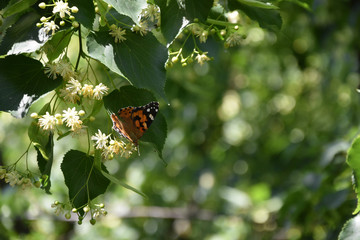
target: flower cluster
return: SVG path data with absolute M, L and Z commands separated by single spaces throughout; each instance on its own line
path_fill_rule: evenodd
M 109 34 L 113 37 L 115 38 L 115 43 L 119 43 L 126 40 L 127 39 L 123 36 L 126 35 L 126 30 L 121 28 L 122 27 L 118 27 L 114 24 L 110 26 L 110 32 Z
M 188 27 L 192 34 L 199 38 L 200 43 L 205 43 L 209 34 L 209 31 L 204 29 L 200 24 L 196 23 L 192 24 Z
M 84 86 L 82 86 L 80 82 L 74 78 L 70 78 L 70 79 L 67 83 L 64 89 L 60 89 L 60 95 L 63 99 L 72 103 L 75 103 L 79 101 L 81 95 L 88 98 L 97 100 L 101 100 L 108 92 L 109 88 L 102 83 L 99 84 L 94 87 L 93 85 L 84 84 Z
M 80 120 L 80 116 L 86 115 L 85 114 L 84 110 L 76 111 L 75 107 L 71 108 L 73 109 L 69 108 L 67 110 L 63 110 L 63 114 L 59 114 L 51 115 L 47 111 L 46 114 L 39 117 L 37 113 L 32 113 L 31 116 L 33 118 L 39 118 L 38 121 L 39 126 L 44 130 L 54 131 L 56 125 L 62 125 L 64 121 L 65 122 L 67 127 L 71 128 L 71 131 L 76 132 L 77 132 L 82 129 L 82 123 L 84 123 Z
M 65 206 L 66 205 L 57 201 L 53 201 L 55 202 L 51 204 L 51 208 L 54 208 L 55 210 L 55 215 L 60 216 L 58 215 L 63 214 Z
M 181 60 L 180 60 L 183 67 L 187 66 L 187 64 L 191 63 L 195 60 L 201 65 L 202 65 L 207 61 L 211 60 L 211 58 L 207 56 L 208 52 L 200 52 L 195 49 L 194 49 L 192 53 L 186 57 L 183 56 L 182 51 L 182 47 L 179 51 L 175 52 L 171 52 L 170 55 L 176 55 L 171 58 L 171 59 L 172 60 L 167 62 L 167 67 L 171 67 L 173 64 L 178 62 L 180 57 Z
M 67 60 L 62 59 L 56 63 L 47 63 L 45 66 L 45 72 L 48 76 L 54 78 L 52 79 L 56 79 L 57 77 L 57 75 L 61 75 L 64 79 L 70 79 L 76 77 L 76 73 L 73 71 L 73 67 L 69 61 Z
M 60 0 L 56 1 L 52 4 L 47 4 L 43 2 L 40 3 L 39 6 L 41 9 L 45 9 L 47 7 L 53 7 L 52 11 L 53 15 L 49 17 L 44 17 L 46 16 L 41 17 L 40 22 L 41 23 L 37 23 L 37 27 L 43 27 L 44 30 L 47 35 L 51 30 L 51 34 L 54 35 L 56 31 L 59 27 L 55 22 L 54 20 L 59 16 L 61 20 L 60 20 L 59 24 L 60 26 L 64 26 L 65 25 L 65 21 L 71 21 L 73 26 L 74 27 L 78 27 L 79 25 L 80 24 L 75 21 L 75 17 L 70 13 L 76 13 L 80 10 L 75 6 L 69 8 L 67 0 L 63 1 L 64 0 Z
M 87 205 L 82 208 L 83 213 L 84 211 L 84 216 L 82 216 L 78 215 L 78 224 L 82 224 L 82 221 L 88 213 L 89 214 L 91 215 L 90 223 L 93 225 L 96 223 L 96 219 L 100 217 L 101 216 L 106 216 L 108 212 L 105 210 L 105 206 L 104 203 L 96 204 L 91 204 L 91 202 L 90 201 Z M 63 213 L 64 211 L 65 204 L 55 201 L 52 205 L 53 208 L 55 208 L 55 214 L 59 213 Z M 65 215 L 65 218 L 69 219 L 71 218 L 71 214 L 69 210 Z M 78 213 L 79 209 L 73 208 L 71 212 L 76 213 Z
M 100 131 L 102 130 L 98 130 L 98 133 L 94 133 L 96 134 L 90 138 L 95 141 L 95 148 L 98 149 L 102 150 L 102 155 L 104 160 L 109 160 L 113 159 L 114 155 L 119 155 L 122 157 L 129 158 L 132 153 L 135 150 L 132 143 L 126 144 L 126 143 L 122 141 L 118 141 L 110 138 L 110 134 L 108 135 L 105 134 Z
M 8 170 L 0 166 L 0 179 L 4 179 L 6 183 L 10 183 L 8 184 L 13 187 L 13 186 L 17 185 L 21 186 L 23 190 L 27 188 L 31 188 L 33 185 L 37 187 L 40 187 L 40 182 L 37 181 L 33 184 L 31 179 L 27 177 L 22 176 L 20 173 L 14 170 Z

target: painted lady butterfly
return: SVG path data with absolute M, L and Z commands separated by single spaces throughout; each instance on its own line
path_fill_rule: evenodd
M 120 109 L 117 114 L 112 112 L 111 117 L 113 124 L 113 129 L 121 135 L 126 138 L 137 146 L 138 144 L 138 140 L 142 137 L 145 132 L 150 126 L 155 118 L 156 115 L 159 109 L 159 103 L 154 101 L 143 106 L 135 107 L 130 106 Z

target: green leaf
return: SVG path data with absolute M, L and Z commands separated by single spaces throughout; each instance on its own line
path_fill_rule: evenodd
M 190 21 L 185 18 L 185 10 L 179 6 L 179 5 L 176 0 L 155 0 L 155 3 L 159 6 L 161 15 L 161 31 L 168 44 L 171 44 L 173 41 L 190 22 Z
M 31 6 L 37 2 L 37 0 L 17 0 L 15 1 L 10 1 L 10 3 L 8 5 L 3 11 L 2 17 L 5 18 L 14 14 L 19 13 L 27 9 Z
M 95 198 L 99 195 L 105 193 L 106 190 L 110 182 L 101 172 L 107 172 L 106 167 L 101 163 L 101 170 L 97 169 L 94 165 L 94 157 L 90 156 L 85 153 L 75 150 L 71 150 L 65 154 L 63 161 L 61 164 L 61 169 L 64 175 L 65 183 L 69 190 L 69 198 L 72 203 L 73 207 L 79 209 L 79 212 L 82 216 L 84 213 L 82 209 L 87 203 Z
M 47 77 L 44 73 L 42 64 L 38 61 L 21 55 L 9 56 L 4 59 L 0 59 L 0 111 L 15 111 L 11 113 L 16 117 L 24 117 L 32 103 L 42 95 L 54 89 L 61 84 L 62 81 L 61 76 L 54 80 Z
M 246 14 L 249 18 L 258 22 L 260 27 L 270 30 L 274 31 L 278 31 L 281 29 L 282 23 L 282 19 L 279 12 L 277 10 L 264 8 L 254 7 L 254 3 L 251 5 L 233 1 L 231 1 L 230 3 L 229 1 L 229 6 L 230 10 L 240 10 Z
M 264 2 L 253 0 L 236 0 L 239 2 L 246 5 L 253 7 L 261 8 L 266 9 L 280 9 L 277 6 L 273 5 L 269 2 L 266 3 Z
M 120 88 L 120 90 L 115 90 L 105 97 L 104 98 L 104 104 L 105 108 L 112 112 L 117 112 L 121 108 L 129 106 L 141 106 L 156 100 L 152 94 L 148 91 L 144 89 L 138 89 L 134 87 L 130 86 L 125 86 Z M 161 107 L 159 112 L 156 116 L 155 120 L 140 140 L 143 142 L 148 142 L 153 144 L 158 152 L 158 153 L 162 160 L 162 152 L 166 137 L 167 137 L 167 126 L 166 121 L 164 117 L 161 113 Z
M 53 138 L 53 134 L 48 131 L 45 131 L 40 128 L 37 120 L 33 120 L 33 121 L 28 129 L 28 134 L 29 138 L 33 144 L 37 152 L 37 158 L 38 166 L 40 171 L 43 176 L 48 176 L 44 179 L 42 179 L 42 188 L 48 193 L 50 193 L 50 189 L 51 185 L 50 179 L 51 169 L 53 161 L 53 145 L 54 147 Z M 50 111 L 50 103 L 46 103 L 43 107 L 38 114 L 43 115 L 48 111 Z
M 30 53 L 35 51 L 45 44 L 49 37 L 43 30 L 36 27 L 36 23 L 38 22 L 41 17 L 39 14 L 34 11 L 32 11 L 23 15 L 10 27 L 6 31 L 6 33 L 0 45 L 0 55 L 9 55 L 25 53 Z
M 197 1 L 191 0 L 185 0 L 186 10 L 186 15 L 188 19 L 193 20 L 196 18 L 200 21 L 206 21 L 206 20 L 213 5 L 213 0 L 195 0 Z
M 131 18 L 134 23 L 139 24 L 139 17 L 142 10 L 144 8 L 147 6 L 146 0 L 130 0 L 132 1 L 126 0 L 105 0 L 103 1 L 113 6 L 115 10 L 119 13 L 127 16 Z
M 311 6 L 313 1 L 311 0 L 307 0 L 303 1 L 299 0 L 281 0 L 284 1 L 291 2 L 296 4 L 301 7 L 309 11 L 312 11 L 311 7 L 309 6 Z
M 339 235 L 338 240 L 356 240 L 360 239 L 359 223 L 360 219 L 360 215 L 358 215 L 353 218 L 347 221 L 344 225 Z
M 70 41 L 72 35 L 72 31 L 73 30 L 69 29 L 68 30 L 64 30 L 56 32 L 49 41 L 47 41 L 45 45 L 43 47 L 49 61 L 51 62 L 57 58 L 63 51 L 65 47 L 67 47 Z
M 165 99 L 164 87 L 166 78 L 164 65 L 167 59 L 167 49 L 157 41 L 155 37 L 150 33 L 149 33 L 143 37 L 138 34 L 134 33 L 128 31 L 126 35 L 126 41 L 116 44 L 108 32 L 99 32 L 89 34 L 87 41 L 88 51 L 90 56 L 98 60 L 114 72 L 126 77 L 131 84 L 139 88 L 146 88 L 153 91 L 158 95 Z
M 360 136 L 357 136 L 357 137 L 353 142 L 349 150 L 348 149 L 347 160 L 347 164 L 352 168 L 354 177 L 354 188 L 357 195 L 357 199 L 358 201 L 357 206 L 353 213 L 353 214 L 357 214 L 360 210 L 360 189 L 359 185 L 360 179 Z
M 72 0 L 68 2 L 72 5 L 69 7 L 75 6 L 79 9 L 78 13 L 73 13 L 74 17 L 75 15 L 75 20 L 77 21 L 89 29 L 93 29 L 92 28 L 95 18 L 95 9 L 94 5 L 93 0 Z
M 102 170 L 102 174 L 108 179 L 112 182 L 123 187 L 128 189 L 139 194 L 140 195 L 146 198 L 149 198 L 144 193 L 119 180 L 113 176 L 103 171 Z

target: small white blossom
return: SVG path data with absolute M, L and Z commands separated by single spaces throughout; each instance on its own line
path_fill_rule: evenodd
M 26 188 L 31 188 L 33 185 L 31 181 L 31 179 L 24 177 L 19 181 L 18 180 L 18 185 L 22 185 L 21 186 L 24 191 Z
M 241 36 L 241 35 L 237 33 L 234 33 L 232 34 L 226 39 L 225 44 L 230 47 L 231 47 L 235 46 L 240 45 L 243 40 L 243 36 Z
M 76 112 L 75 107 L 71 108 L 73 109 L 68 108 L 67 110 L 63 110 L 62 119 L 62 120 L 66 122 L 66 126 L 71 128 L 72 131 L 77 131 L 75 130 L 81 129 L 82 121 L 78 118 L 80 118 L 77 111 Z
M 131 29 L 134 32 L 138 33 L 142 36 L 145 36 L 147 33 L 147 28 L 146 23 L 142 22 L 141 23 L 140 25 L 133 25 Z
M 46 114 L 41 117 L 38 121 L 41 128 L 45 130 L 54 130 L 54 128 L 57 122 L 57 119 L 54 117 L 56 116 L 50 115 L 47 111 Z
M 203 52 L 202 54 L 199 54 L 199 52 L 195 58 L 198 62 L 200 65 L 204 64 L 204 62 L 210 60 L 210 59 L 207 55 L 206 56 L 207 52 Z
M 200 34 L 199 39 L 200 43 L 205 43 L 207 39 L 208 35 L 208 31 L 204 31 Z
M 57 78 L 58 70 L 57 65 L 55 64 L 46 63 L 44 71 L 46 75 L 50 78 L 56 79 Z
M 153 4 L 149 4 L 148 3 L 147 8 L 143 9 L 141 13 L 142 16 L 152 22 L 155 22 L 156 19 L 158 21 L 160 18 L 160 8 L 157 6 Z
M 21 176 L 18 172 L 14 171 L 12 171 L 5 174 L 5 181 L 7 184 L 8 182 L 10 186 L 13 186 L 19 183 Z
M 55 208 L 55 215 L 56 215 L 58 216 L 64 212 L 63 204 L 60 203 L 56 201 L 52 204 L 51 203 L 51 208 Z
M 84 84 L 84 87 L 83 85 L 81 92 L 82 90 L 82 95 L 85 97 L 92 97 L 93 95 L 93 85 Z
M 109 135 L 107 135 L 101 132 L 101 130 L 98 130 L 98 133 L 95 133 L 95 135 L 91 137 L 91 141 L 92 140 L 96 141 L 95 145 L 96 147 L 96 149 L 102 149 L 106 148 L 106 146 L 108 142 Z
M 109 88 L 102 83 L 101 83 L 96 86 L 95 87 L 93 91 L 93 97 L 98 100 L 101 100 L 102 99 L 104 95 L 106 95 L 109 89 Z
M 82 87 L 80 82 L 77 80 L 71 77 L 67 84 L 66 85 L 66 89 L 71 92 L 75 93 L 80 94 L 81 92 Z
M 67 2 L 64 2 L 61 0 L 59 1 L 58 1 L 54 3 L 55 5 L 53 9 L 53 12 L 54 14 L 59 13 L 59 14 L 61 18 L 65 18 L 66 14 L 70 16 L 71 15 L 70 10 L 70 9 Z
M 70 79 L 74 77 L 75 77 L 76 73 L 74 72 L 73 67 L 69 61 L 65 60 L 60 60 L 56 65 L 56 73 L 61 75 L 65 80 Z
M 72 103 L 75 103 L 80 100 L 80 96 L 75 92 L 76 93 L 69 91 L 65 88 L 66 89 L 62 89 L 58 90 L 60 91 L 60 97 L 64 98 L 64 100 Z
M 126 40 L 127 39 L 123 36 L 126 35 L 126 31 L 120 27 L 116 27 L 114 24 L 111 28 L 111 29 L 109 34 L 113 37 L 115 38 L 115 43 L 121 42 Z
M 50 21 L 52 22 L 44 22 L 44 30 L 46 33 L 47 34 L 51 31 L 52 31 L 52 35 L 54 35 L 57 29 L 59 29 L 59 26 L 56 25 L 54 21 Z

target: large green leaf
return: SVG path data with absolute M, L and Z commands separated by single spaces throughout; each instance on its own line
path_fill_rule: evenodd
M 53 161 L 53 148 L 54 144 L 53 139 L 53 135 L 51 132 L 42 130 L 39 126 L 37 120 L 34 120 L 28 129 L 28 134 L 29 138 L 33 144 L 37 152 L 37 160 L 40 172 L 44 178 L 42 180 L 42 188 L 48 193 L 50 193 L 50 189 L 51 185 L 50 179 L 51 169 Z M 43 115 L 48 111 L 50 111 L 50 103 L 46 103 L 43 107 L 38 114 Z
M 20 17 L 11 27 L 6 30 L 6 33 L 0 45 L 0 55 L 8 55 L 24 53 L 30 53 L 35 51 L 39 49 L 48 39 L 48 35 L 40 28 L 36 27 L 36 23 L 40 21 L 41 15 L 34 11 L 30 11 Z
M 359 187 L 360 179 L 360 136 L 358 136 L 353 142 L 349 150 L 348 149 L 347 160 L 348 165 L 352 168 L 354 177 L 354 188 L 357 195 L 357 197 L 358 201 L 357 206 L 353 213 L 353 214 L 357 214 L 360 210 L 360 185 Z
M 158 95 L 165 98 L 164 88 L 166 78 L 164 65 L 167 59 L 167 49 L 157 41 L 155 37 L 150 33 L 143 37 L 138 34 L 128 31 L 126 35 L 126 41 L 116 44 L 108 32 L 99 32 L 89 34 L 87 41 L 88 51 L 90 56 L 98 60 L 105 65 L 111 70 L 127 78 L 131 84 L 139 88 L 146 88 L 153 91 Z
M 110 182 L 107 178 L 103 176 L 102 171 L 107 172 L 106 167 L 101 163 L 101 169 L 96 168 L 94 164 L 94 157 L 90 156 L 85 153 L 75 150 L 71 150 L 65 154 L 63 161 L 61 164 L 61 169 L 64 175 L 65 183 L 69 190 L 69 197 L 74 207 L 79 209 L 79 213 L 82 214 L 84 213 L 82 209 L 89 201 L 94 199 L 99 195 L 105 193 L 106 190 Z
M 195 0 L 197 1 L 191 0 L 185 0 L 186 8 L 186 15 L 188 19 L 193 20 L 196 18 L 201 21 L 206 21 L 207 18 L 211 8 L 212 8 L 214 0 Z
M 260 27 L 265 28 L 269 30 L 276 31 L 280 30 L 282 25 L 282 19 L 280 15 L 279 11 L 275 10 L 276 6 L 266 4 L 262 2 L 254 0 L 239 0 L 235 1 L 230 1 L 229 6 L 230 10 L 240 10 L 246 14 L 250 18 L 258 22 Z
M 3 17 L 5 18 L 14 14 L 19 13 L 23 11 L 28 9 L 31 6 L 37 2 L 37 0 L 12 0 L 6 7 L 3 11 L 2 16 Z
M 139 17 L 141 12 L 146 6 L 147 5 L 146 0 L 130 0 L 132 1 L 126 0 L 105 0 L 103 1 L 107 3 L 114 7 L 115 10 L 119 13 L 130 17 L 134 23 L 139 24 Z
M 105 97 L 104 98 L 104 104 L 105 108 L 112 112 L 117 112 L 121 108 L 129 106 L 141 106 L 146 104 L 152 101 L 156 100 L 152 94 L 148 91 L 144 89 L 138 89 L 134 87 L 130 86 L 126 86 L 119 89 L 121 90 L 115 90 Z M 145 133 L 140 141 L 152 143 L 155 147 L 159 154 L 160 158 L 162 158 L 162 151 L 167 135 L 167 126 L 166 121 L 164 117 L 161 113 L 161 106 L 160 111 L 157 115 L 154 121 L 150 127 Z
M 69 0 L 70 6 L 75 6 L 79 9 L 78 13 L 74 13 L 73 15 L 75 16 L 76 21 L 77 21 L 86 27 L 86 28 L 91 29 L 93 25 L 95 17 L 95 9 L 94 5 L 93 0 L 71 0 L 70 2 Z
M 344 225 L 339 235 L 338 240 L 356 240 L 360 239 L 360 219 L 360 215 L 358 215 L 353 218 L 347 221 Z
M 266 3 L 261 1 L 253 0 L 236 0 L 239 2 L 246 5 L 253 7 L 268 9 L 280 9 L 276 6 L 271 4 L 270 2 Z
M 47 56 L 49 61 L 51 62 L 57 58 L 63 51 L 65 47 L 67 47 L 70 41 L 72 34 L 72 30 L 68 29 L 69 30 L 64 30 L 56 32 L 56 34 L 48 41 L 46 43 L 43 48 L 46 53 Z
M 155 0 L 155 3 L 160 7 L 161 17 L 161 31 L 168 44 L 171 44 L 177 36 L 190 22 L 189 20 L 185 18 L 185 10 L 180 6 L 176 0 Z
M 60 77 L 54 80 L 47 77 L 44 73 L 42 64 L 38 61 L 21 55 L 13 56 L 13 55 L 0 60 L 0 111 L 15 111 L 11 113 L 16 117 L 24 117 L 32 103 L 33 102 L 42 95 L 54 89 L 59 86 L 62 80 Z

